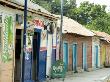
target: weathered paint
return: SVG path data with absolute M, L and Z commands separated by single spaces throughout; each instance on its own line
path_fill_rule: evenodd
M 26 80 L 32 81 L 32 77 L 31 79 L 32 75 L 32 36 L 27 35 L 26 38 L 26 50 L 24 51 L 25 53 L 24 66 L 25 67 L 24 72 L 24 81 L 28 81 Z
M 75 71 L 76 73 L 77 69 L 77 44 L 73 44 L 72 49 L 73 49 L 72 52 L 73 53 L 72 60 L 73 61 L 72 65 L 73 71 Z
M 108 66 L 109 68 L 110 64 L 110 44 L 108 43 L 107 42 L 106 49 L 106 55 L 105 62 L 105 66 Z
M 42 29 L 41 34 L 40 47 L 39 58 L 38 63 L 39 61 L 38 72 L 38 80 L 41 82 L 45 80 L 46 80 L 46 63 L 47 65 L 46 61 L 47 63 L 46 57 L 47 59 L 47 46 L 46 48 L 47 44 L 47 31 Z
M 49 76 L 50 76 L 51 65 L 52 61 L 51 62 L 52 56 L 52 35 L 50 34 L 48 34 L 48 38 L 47 41 L 48 39 L 47 46 L 47 60 L 46 71 L 46 75 Z
M 95 56 L 94 60 L 95 62 L 95 67 L 98 68 L 98 62 L 99 58 L 98 57 L 98 46 L 97 45 L 93 46 L 96 48 L 94 48 L 95 50 L 95 54 L 94 52 Z
M 105 41 L 101 41 L 103 40 L 99 41 L 101 42 L 101 49 L 100 54 L 101 52 L 100 61 L 101 67 L 104 67 L 106 61 L 107 49 L 108 49 L 110 48 L 106 46 L 110 44 Z
M 5 62 L 9 61 L 13 58 L 11 58 L 11 53 L 13 49 L 13 44 L 14 40 L 13 33 L 14 29 L 13 24 L 13 20 L 15 20 L 11 17 L 13 16 L 5 15 L 4 22 L 4 29 L 3 27 L 4 31 L 3 29 L 4 34 L 4 38 L 3 42 L 4 40 L 3 49 L 2 61 Z
M 52 36 L 52 64 L 54 64 L 56 60 L 56 40 L 57 42 L 56 37 L 56 28 L 54 28 L 54 32 Z
M 52 64 L 54 64 L 56 60 L 56 49 L 53 48 L 52 51 Z
M 47 55 L 45 54 L 47 54 L 47 50 L 43 51 L 40 51 L 39 56 L 39 60 L 38 73 L 38 78 L 39 82 L 42 82 L 46 80 L 46 59 Z
M 10 13 L 3 12 L 2 14 L 3 18 L 2 22 L 3 21 L 2 25 L 3 23 L 3 28 L 2 26 L 3 32 L 3 42 L 2 46 L 3 44 L 2 48 L 3 46 L 3 51 L 1 57 L 2 62 L 1 63 L 2 68 L 1 69 L 1 81 L 3 81 L 7 82 L 7 79 L 10 78 L 8 81 L 8 82 L 12 82 L 14 80 L 12 79 L 13 73 L 13 67 L 12 69 L 13 65 L 13 61 L 12 63 L 13 59 L 14 55 L 13 56 L 14 52 L 13 53 L 14 49 L 14 21 L 13 23 L 14 19 L 14 15 L 12 14 L 8 14 Z M 3 77 L 6 76 L 8 77 Z
M 14 42 L 15 34 L 15 30 L 16 28 L 21 29 L 23 29 L 23 25 L 14 24 L 17 22 L 15 22 L 16 18 L 16 14 L 18 14 L 23 15 L 23 11 L 15 9 L 12 9 L 6 6 L 4 6 L 0 5 L 1 12 L 0 10 L 0 12 L 3 16 L 3 20 L 5 17 L 5 15 L 10 16 L 14 17 L 13 18 L 13 26 L 14 26 L 13 30 L 11 30 L 13 34 L 13 36 L 11 38 L 13 37 L 13 40 L 11 40 L 13 45 L 12 47 L 11 45 L 12 49 L 11 47 L 12 50 L 10 50 L 12 60 L 6 63 L 1 62 L 0 67 L 2 67 L 0 70 L 1 70 L 0 73 L 1 71 L 0 76 L 1 78 L 0 79 L 1 81 L 0 82 L 13 82 L 14 80 L 14 72 L 15 62 L 14 55 L 15 55 L 14 53 L 15 49 L 14 51 L 15 44 L 14 46 L 15 41 Z M 47 36 L 47 31 L 43 29 L 42 28 L 41 37 L 40 51 L 40 55 L 41 55 L 39 59 L 39 63 L 42 64 L 38 67 L 40 67 L 39 74 L 38 74 L 39 76 L 38 77 L 39 81 L 44 80 L 46 76 L 46 73 L 45 73 L 47 69 L 48 75 L 50 74 L 51 62 L 52 49 L 52 37 L 50 34 L 50 39 L 48 39 L 49 42 L 48 43 L 51 44 L 51 45 L 48 45 L 48 50 L 47 50 L 47 38 L 46 40 Z M 30 15 L 34 17 L 34 19 L 40 19 L 40 20 L 45 22 L 46 23 L 50 22 L 50 20 L 48 18 L 38 15 L 37 14 L 28 12 L 28 15 Z M 25 64 L 30 64 L 31 66 L 31 56 L 27 57 L 29 58 L 29 61 L 25 62 Z M 30 72 L 29 74 L 28 72 L 29 77 L 29 80 L 31 75 Z M 27 77 L 27 78 L 25 78 L 26 80 L 28 77 L 27 76 L 27 74 L 25 74 L 25 77 Z M 2 28 L 6 27 L 4 25 L 5 25 L 3 22 L 3 27 Z M 26 65 L 29 66 L 30 70 L 31 69 L 29 65 Z M 43 74 L 40 72 L 43 71 Z M 46 62 L 48 63 L 46 66 Z M 42 70 L 41 68 L 42 66 L 43 68 Z M 25 67 L 27 68 L 29 67 Z M 3 36 L 4 38 L 4 35 Z M 3 42 L 4 44 L 4 41 Z M 10 41 L 9 42 L 10 44 Z
M 72 59 L 73 55 L 73 43 L 75 43 L 76 44 L 77 42 L 77 72 L 83 72 L 83 61 L 82 63 L 83 59 L 83 48 L 82 43 L 87 43 L 87 70 L 90 71 L 92 70 L 92 37 L 87 37 L 74 34 L 68 34 L 70 33 L 66 34 L 63 34 L 63 41 L 64 41 L 68 42 L 69 48 L 69 64 L 68 68 L 69 66 L 69 71 L 72 71 L 73 69 L 73 61 L 75 60 Z
M 68 57 L 69 55 L 68 48 L 69 50 L 68 44 L 69 43 L 65 42 L 63 44 L 63 62 L 64 62 L 67 69 L 68 69 L 68 64 L 69 62 L 68 63 L 69 59 Z
M 99 37 L 94 36 L 92 39 L 92 68 L 95 69 L 96 69 L 97 66 L 99 68 L 100 66 L 100 48 L 99 44 L 100 46 L 100 41 Z M 98 50 L 96 49 L 98 48 Z M 96 64 L 97 61 L 97 65 Z M 97 45 L 97 48 L 96 47 Z
M 103 67 L 105 63 L 106 57 L 106 45 L 102 44 L 101 45 L 101 66 Z
M 56 60 L 59 60 L 59 52 L 60 48 L 59 50 L 60 46 L 60 33 L 58 32 L 56 32 Z
M 105 62 L 106 51 L 106 48 L 104 47 L 102 47 L 102 62 L 103 66 Z
M 85 43 L 83 43 L 83 68 L 86 72 L 87 68 L 87 44 Z
M 102 53 L 102 61 L 103 65 L 105 62 L 106 50 L 105 46 L 104 48 L 103 46 Z

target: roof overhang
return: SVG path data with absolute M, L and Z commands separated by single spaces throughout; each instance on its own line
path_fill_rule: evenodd
M 7 6 L 14 9 L 22 10 L 23 11 L 24 10 L 24 6 L 21 5 L 13 2 L 10 0 L 0 0 L 0 4 L 3 5 Z M 54 19 L 55 20 L 60 19 L 52 14 L 49 14 L 42 12 L 41 11 L 29 8 L 28 7 L 28 11 L 34 13 L 39 14 L 37 15 L 41 15 L 45 17 L 46 17 L 51 20 L 52 19 L 53 20 Z

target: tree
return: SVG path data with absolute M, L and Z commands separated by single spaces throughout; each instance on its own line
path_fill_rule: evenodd
M 110 34 L 110 22 L 109 24 L 110 18 L 110 14 L 107 13 L 105 9 L 106 9 L 106 6 L 105 5 L 101 5 L 87 2 L 86 0 L 85 2 L 81 3 L 81 4 L 78 8 L 72 9 L 70 10 L 69 14 L 70 18 L 71 18 L 77 21 L 81 24 L 86 26 L 88 28 L 92 30 L 97 30 L 106 32 Z
M 105 17 L 101 17 L 103 18 L 98 17 L 98 18 L 94 20 L 90 23 L 87 24 L 86 27 L 92 30 L 104 31 L 105 32 L 110 34 L 110 22 L 109 24 L 110 19 L 110 15 L 106 14 L 108 15 Z
M 50 4 L 51 0 L 30 0 L 33 2 L 41 6 L 47 10 L 51 12 L 51 2 Z
M 64 0 L 64 14 L 63 12 L 64 16 L 66 16 L 72 18 L 74 20 L 75 20 L 81 24 L 92 30 L 95 30 L 104 31 L 110 34 L 110 22 L 109 24 L 110 18 L 110 13 L 107 13 L 105 9 L 106 9 L 106 6 L 105 5 L 101 5 L 92 3 L 90 3 L 87 1 L 82 2 L 78 8 L 76 6 L 76 0 Z M 45 8 L 47 10 L 51 12 L 52 13 L 56 14 L 60 14 L 61 3 L 60 0 L 33 0 L 33 2 L 34 2 Z
M 65 16 L 69 16 L 68 15 L 69 10 L 75 8 L 76 6 L 76 0 L 63 0 L 64 5 L 63 6 L 63 13 Z M 60 14 L 61 7 L 61 3 L 60 0 L 54 0 L 52 3 L 52 7 L 51 5 L 52 9 L 52 13 L 56 14 Z
M 73 8 L 70 12 L 70 18 L 74 18 L 73 19 L 78 21 L 80 23 L 84 25 L 85 25 L 93 20 L 94 20 L 98 17 L 104 17 L 104 16 L 106 13 L 105 8 L 107 7 L 104 5 L 100 6 L 102 5 L 97 5 L 93 3 L 88 3 L 90 2 L 86 1 L 82 3 L 81 4 L 78 8 L 74 9 Z M 71 12 L 72 12 L 72 13 L 71 14 Z
M 60 14 L 61 8 L 61 4 L 60 0 L 32 0 L 33 2 L 41 6 L 47 10 L 54 14 Z M 76 7 L 76 0 L 63 0 L 64 2 L 64 15 L 67 16 L 68 16 L 68 14 L 69 10 Z

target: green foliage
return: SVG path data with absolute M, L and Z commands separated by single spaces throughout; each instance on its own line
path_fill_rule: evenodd
M 65 16 L 69 17 L 77 21 L 81 24 L 85 26 L 90 29 L 95 30 L 104 31 L 110 34 L 110 23 L 109 25 L 110 17 L 110 13 L 107 13 L 105 9 L 106 9 L 106 5 L 102 5 L 91 3 L 90 3 L 87 1 L 82 2 L 78 8 L 76 6 L 76 0 L 63 0 L 64 2 L 64 14 L 63 12 L 64 16 Z M 55 14 L 60 14 L 61 3 L 60 1 L 62 0 L 33 0 L 33 1 L 42 6 L 46 9 Z
M 71 18 L 77 21 L 88 28 L 92 30 L 95 30 L 102 31 L 106 32 L 110 34 L 110 22 L 109 24 L 110 18 L 110 14 L 106 12 L 106 6 L 105 5 L 101 5 L 87 2 L 86 0 L 85 2 L 81 3 L 81 4 L 78 8 L 72 9 L 71 9 L 69 14 L 70 18 Z
M 71 1 L 65 0 L 63 0 L 63 12 L 64 16 L 68 16 L 69 14 L 69 12 L 70 10 L 75 8 L 76 7 L 76 3 L 75 2 L 77 1 L 73 0 L 69 0 Z M 51 5 L 52 9 L 52 13 L 59 14 L 61 13 L 61 4 L 60 0 L 54 0 L 52 3 L 52 7 Z
M 110 16 L 109 15 L 106 17 L 101 17 L 103 18 L 98 17 L 98 18 L 94 20 L 90 23 L 87 24 L 86 27 L 93 30 L 103 31 L 110 34 L 110 25 L 109 20 L 110 22 Z
M 51 0 L 30 0 L 33 2 L 41 6 L 47 10 L 51 12 L 51 2 L 50 4 Z
M 51 12 L 52 13 L 56 14 L 60 14 L 61 8 L 61 0 L 31 0 L 35 3 L 38 4 L 43 7 L 47 10 Z M 75 8 L 76 6 L 75 2 L 77 1 L 73 0 L 69 0 L 71 1 L 66 0 L 62 0 L 64 1 L 64 7 L 63 5 L 64 11 L 64 15 L 67 16 L 68 16 L 68 12 L 71 11 L 69 10 Z

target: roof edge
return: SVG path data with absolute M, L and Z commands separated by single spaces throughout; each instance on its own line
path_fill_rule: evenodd
M 38 14 L 39 15 L 40 15 L 51 18 L 56 20 L 60 18 L 59 17 L 52 15 L 54 14 L 48 14 L 40 11 L 36 11 L 38 10 L 28 8 L 28 11 L 34 13 Z M 0 4 L 3 5 L 2 3 L 5 3 L 5 5 L 9 5 L 17 8 L 18 9 L 24 10 L 24 6 L 21 5 L 13 2 L 10 0 L 0 0 Z M 10 6 L 10 8 L 11 8 L 11 7 Z

